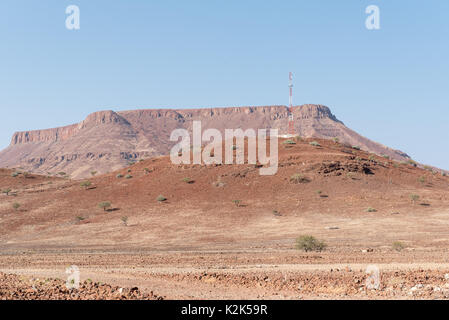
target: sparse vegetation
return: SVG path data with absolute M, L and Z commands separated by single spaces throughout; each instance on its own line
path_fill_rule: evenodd
M 128 174 L 124 177 L 127 179 L 131 179 L 133 176 L 129 174 Z
M 311 181 L 310 179 L 301 174 L 293 174 L 290 178 L 290 182 L 297 184 L 302 183 L 307 183 Z
M 290 140 L 286 140 L 282 143 L 284 144 L 289 145 L 294 145 L 297 143 L 295 141 L 288 139 Z
M 17 177 L 20 173 L 18 172 L 14 172 L 10 175 L 13 177 Z
M 316 251 L 320 252 L 324 250 L 327 246 L 325 242 L 321 241 L 310 235 L 305 235 L 298 237 L 296 240 L 296 247 L 298 250 L 302 250 L 306 252 L 312 251 Z
M 388 155 L 382 154 L 382 158 L 383 157 L 386 159 L 390 159 L 390 157 Z
M 128 218 L 127 216 L 123 216 L 122 218 L 121 216 L 121 220 L 125 226 L 127 226 Z
M 86 190 L 91 186 L 91 182 L 89 181 L 85 181 L 81 183 L 80 186 L 85 188 Z
M 336 143 L 339 143 L 339 138 L 338 137 L 334 137 L 332 140 Z
M 95 176 L 97 173 L 97 171 L 92 171 L 89 173 L 93 176 Z
M 274 210 L 272 211 L 273 215 L 277 216 L 281 216 L 281 213 L 279 212 L 280 211 Z
M 353 149 L 357 150 L 361 150 L 362 149 L 358 146 L 352 146 Z
M 118 174 L 117 173 L 116 178 L 123 178 L 123 175 L 122 174 Z
M 410 197 L 411 201 L 412 199 L 413 204 L 415 204 L 417 200 L 418 201 L 420 197 L 420 196 L 416 194 L 411 194 Z
M 9 194 L 12 190 L 9 188 L 2 190 L 2 193 L 6 194 L 8 197 Z
M 311 145 L 316 147 L 320 147 L 321 145 L 317 142 L 315 141 L 313 141 L 309 143 Z
M 13 203 L 12 207 L 16 210 L 17 210 L 22 206 L 18 203 L 16 202 L 14 203 Z
M 401 251 L 406 248 L 405 244 L 399 241 L 395 241 L 394 243 L 393 241 L 392 248 L 396 251 Z
M 182 181 L 188 184 L 194 183 L 193 182 L 193 180 L 191 178 L 187 177 L 185 179 L 184 177 Z
M 377 210 L 375 208 L 369 207 L 364 211 L 367 212 L 377 212 Z
M 77 216 L 76 218 L 78 222 L 79 220 L 79 222 L 85 220 L 85 218 L 81 216 Z
M 63 176 L 67 175 L 66 174 L 65 172 L 58 172 L 58 175 Z
M 241 205 L 241 200 L 233 200 L 232 202 L 234 203 L 236 207 L 240 207 Z
M 425 183 L 426 180 L 425 177 L 422 176 L 418 178 L 418 181 L 421 183 Z
M 145 174 L 146 174 L 150 173 L 150 169 L 149 168 L 145 168 L 143 169 Z
M 108 201 L 103 201 L 105 202 L 100 202 L 98 205 L 98 207 L 103 209 L 105 211 L 109 208 L 111 207 L 111 203 Z
M 159 202 L 163 202 L 167 200 L 167 198 L 161 195 L 160 195 L 155 199 Z

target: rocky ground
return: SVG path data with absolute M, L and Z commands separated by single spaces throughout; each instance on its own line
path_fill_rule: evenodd
M 159 297 L 151 292 L 149 293 L 142 293 L 137 287 L 131 288 L 122 288 L 88 280 L 80 283 L 78 288 L 68 288 L 65 281 L 60 279 L 44 278 L 32 278 L 14 274 L 6 274 L 0 272 L 0 300 L 160 300 L 164 297 Z

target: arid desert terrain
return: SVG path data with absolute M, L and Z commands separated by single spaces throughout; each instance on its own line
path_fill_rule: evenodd
M 0 169 L 0 186 L 3 192 L 0 196 L 0 298 L 11 299 L 413 299 L 449 299 L 449 177 L 443 172 L 419 165 L 410 160 L 393 160 L 389 157 L 376 155 L 344 143 L 328 139 L 296 138 L 289 141 L 279 138 L 279 170 L 275 176 L 259 176 L 259 165 L 173 165 L 168 156 L 150 157 L 109 173 L 92 175 L 82 180 L 69 179 L 62 174 L 42 175 L 28 173 L 19 168 Z M 303 251 L 296 248 L 296 238 L 308 234 L 327 244 L 323 251 Z M 79 267 L 82 285 L 78 292 L 65 289 L 66 268 L 74 265 Z M 380 287 L 370 291 L 366 286 L 368 265 L 375 265 L 380 272 Z

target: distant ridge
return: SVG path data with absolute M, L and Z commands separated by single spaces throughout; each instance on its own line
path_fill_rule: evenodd
M 287 106 L 261 106 L 259 107 L 236 107 L 189 109 L 146 109 L 116 112 L 111 110 L 92 113 L 83 121 L 77 124 L 51 129 L 17 132 L 12 137 L 10 146 L 0 152 L 0 167 L 12 168 L 13 167 L 39 174 L 55 174 L 59 172 L 65 172 L 73 178 L 84 178 L 90 176 L 90 172 L 106 173 L 126 166 L 130 161 L 153 156 L 167 155 L 173 143 L 169 139 L 171 132 L 178 128 L 191 129 L 193 120 L 202 120 L 202 129 L 213 128 L 220 130 L 237 128 L 248 129 L 278 128 L 280 134 L 286 134 L 287 122 Z M 347 127 L 333 115 L 327 106 L 309 104 L 294 107 L 293 111 L 297 133 L 302 137 L 331 138 L 338 138 L 341 143 L 357 146 L 364 150 L 378 154 L 388 155 L 391 159 L 402 160 L 409 159 L 408 155 L 400 151 L 392 149 L 363 137 Z

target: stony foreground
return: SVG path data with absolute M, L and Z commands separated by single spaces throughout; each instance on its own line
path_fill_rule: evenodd
M 0 273 L 0 300 L 160 300 L 163 298 L 155 295 L 151 292 L 149 294 L 143 293 L 137 288 L 123 288 L 86 280 L 80 284 L 79 289 L 68 289 L 64 281 L 57 279 L 45 278 L 47 279 L 32 278 L 11 274 Z
M 0 254 L 0 299 L 163 299 L 248 299 L 252 300 L 279 299 L 299 300 L 308 299 L 449 299 L 449 263 L 447 253 L 443 250 L 428 251 L 421 250 L 396 252 L 384 250 L 376 250 L 365 253 L 352 251 L 340 252 L 302 253 L 282 250 L 273 250 L 269 252 L 254 251 L 232 252 L 187 252 L 153 253 L 148 252 L 130 253 L 105 252 L 97 253 L 36 253 Z M 81 283 L 79 290 L 67 290 L 66 285 L 66 265 L 74 264 L 79 267 Z M 367 287 L 367 268 L 375 264 L 379 271 L 379 286 L 374 290 Z

